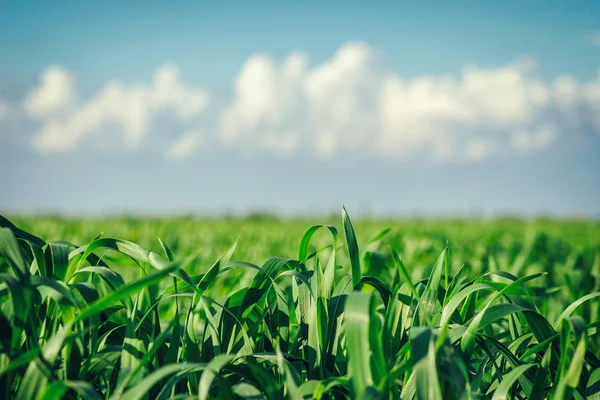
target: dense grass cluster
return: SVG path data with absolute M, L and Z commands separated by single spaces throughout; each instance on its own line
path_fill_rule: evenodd
M 166 231 L 162 222 L 151 221 L 130 231 L 125 220 L 97 222 L 103 231 L 121 233 L 131 241 L 102 236 L 90 237 L 85 244 L 42 240 L 0 217 L 0 398 L 28 399 L 88 398 L 93 399 L 241 398 L 254 399 L 330 399 L 553 398 L 600 399 L 600 229 L 583 224 L 542 223 L 543 231 L 528 235 L 512 221 L 488 236 L 464 223 L 447 223 L 446 228 L 417 234 L 377 228 L 370 239 L 356 235 L 347 213 L 342 210 L 342 234 L 332 225 L 314 225 L 302 234 L 297 223 L 265 233 L 276 224 L 272 220 L 248 222 L 265 230 L 252 233 L 245 246 L 234 241 L 239 234 L 228 221 L 204 221 L 205 231 L 192 230 L 190 220 L 175 221 Z M 61 224 L 73 227 L 59 232 L 74 242 L 90 235 L 79 223 L 52 219 L 18 222 L 47 233 Z M 270 252 L 277 255 L 260 264 L 250 263 Z M 216 258 L 215 252 L 233 237 L 233 244 Z M 154 246 L 146 242 L 154 231 L 161 237 Z M 373 230 L 377 225 L 361 224 L 356 229 Z

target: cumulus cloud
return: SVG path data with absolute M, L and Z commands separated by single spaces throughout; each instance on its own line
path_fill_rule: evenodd
M 256 142 L 258 146 L 270 150 L 288 152 L 295 150 L 301 139 L 302 132 L 296 130 L 295 125 L 301 118 L 300 88 L 296 86 L 302 83 L 301 79 L 306 68 L 306 59 L 303 54 L 293 53 L 281 66 L 277 66 L 265 55 L 257 55 L 250 58 L 243 67 L 235 83 L 235 100 L 231 108 L 224 110 L 221 116 L 221 128 L 219 132 L 219 138 L 225 145 L 246 145 L 248 141 Z
M 204 111 L 209 101 L 209 95 L 205 90 L 189 86 L 182 82 L 178 68 L 173 65 L 165 65 L 156 70 L 152 81 L 148 83 L 127 84 L 120 81 L 110 81 L 92 98 L 87 101 L 77 102 L 77 94 L 75 80 L 69 72 L 59 67 L 50 67 L 42 73 L 40 85 L 31 91 L 24 103 L 25 108 L 31 117 L 39 119 L 42 123 L 40 131 L 33 139 L 33 145 L 39 152 L 66 151 L 72 149 L 89 136 L 98 132 L 107 126 L 116 127 L 123 132 L 124 144 L 130 148 L 138 146 L 148 132 L 154 116 L 159 113 L 170 113 L 179 120 L 185 122 L 194 119 Z
M 191 131 L 182 135 L 173 142 L 169 147 L 167 151 L 167 158 L 174 161 L 179 161 L 187 158 L 193 154 L 200 146 L 202 143 L 203 138 L 201 132 L 195 131 Z
M 225 145 L 256 145 L 265 149 L 285 153 L 292 153 L 305 144 L 322 156 L 331 156 L 338 149 L 344 147 L 356 147 L 369 140 L 369 134 L 372 130 L 375 113 L 375 95 L 378 90 L 378 58 L 374 51 L 361 44 L 349 44 L 340 49 L 334 58 L 309 71 L 306 54 L 293 52 L 281 65 L 277 65 L 266 55 L 253 56 L 244 65 L 236 81 L 234 103 L 220 115 L 220 138 Z
M 351 150 L 395 158 L 424 155 L 439 161 L 461 159 L 477 161 L 496 154 L 527 153 L 549 147 L 558 139 L 559 134 L 588 123 L 600 133 L 600 76 L 595 81 L 580 83 L 569 77 L 561 77 L 550 83 L 543 82 L 535 75 L 536 63 L 528 57 L 503 66 L 488 68 L 467 65 L 458 76 L 423 76 L 407 79 L 387 69 L 377 51 L 364 43 L 349 43 L 338 50 L 330 60 L 310 68 L 305 54 L 293 53 L 279 64 L 264 54 L 253 56 L 244 64 L 236 80 L 234 101 L 221 113 L 219 136 L 222 143 L 228 146 L 258 147 L 275 152 L 292 153 L 299 151 L 311 151 L 323 157 L 330 157 L 342 150 Z
M 74 104 L 77 98 L 76 81 L 72 74 L 61 66 L 50 66 L 43 71 L 40 77 L 40 85 L 31 91 L 25 100 L 24 106 L 26 110 L 31 116 L 40 118 L 54 115 L 69 110 Z

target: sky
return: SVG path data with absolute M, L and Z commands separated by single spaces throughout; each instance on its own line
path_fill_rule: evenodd
M 343 203 L 351 213 L 365 215 L 499 215 L 600 217 L 600 1 L 499 1 L 405 2 L 312 1 L 298 2 L 20 1 L 0 0 L 0 213 L 129 214 L 208 214 L 268 212 L 291 216 L 337 212 Z

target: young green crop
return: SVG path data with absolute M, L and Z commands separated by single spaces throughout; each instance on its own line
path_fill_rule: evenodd
M 188 220 L 181 220 L 167 232 L 160 223 L 153 224 L 169 234 L 154 252 L 128 240 L 98 236 L 81 246 L 66 242 L 47 242 L 0 218 L 0 398 L 35 399 L 75 398 L 96 399 L 193 399 L 220 398 L 312 399 L 371 398 L 375 399 L 508 398 L 600 398 L 599 326 L 600 286 L 600 247 L 595 235 L 569 243 L 542 233 L 520 244 L 506 230 L 489 238 L 479 235 L 458 247 L 436 249 L 442 238 L 435 231 L 418 236 L 404 235 L 400 240 L 387 228 L 367 240 L 357 236 L 346 210 L 342 210 L 342 234 L 332 225 L 314 225 L 301 235 L 295 256 L 269 258 L 261 265 L 236 260 L 238 231 L 227 221 L 207 239 L 220 246 L 228 230 L 235 243 L 208 268 L 203 261 L 215 248 L 193 248 Z M 256 234 L 244 254 L 271 249 L 273 244 Z M 287 249 L 289 237 L 281 230 L 269 235 L 282 241 L 278 249 Z M 132 232 L 146 240 L 151 224 Z M 124 231 L 124 227 L 108 224 L 103 229 Z M 273 221 L 259 221 L 256 226 L 273 227 Z M 62 222 L 53 220 L 45 228 Z

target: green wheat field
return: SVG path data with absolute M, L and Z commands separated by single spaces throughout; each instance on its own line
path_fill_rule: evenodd
M 600 399 L 600 222 L 502 219 L 485 221 L 453 220 L 353 220 L 343 208 L 340 216 L 321 221 L 282 219 L 258 215 L 247 218 L 126 218 L 80 219 L 53 217 L 0 217 L 0 398 L 9 399 L 320 399 Z

